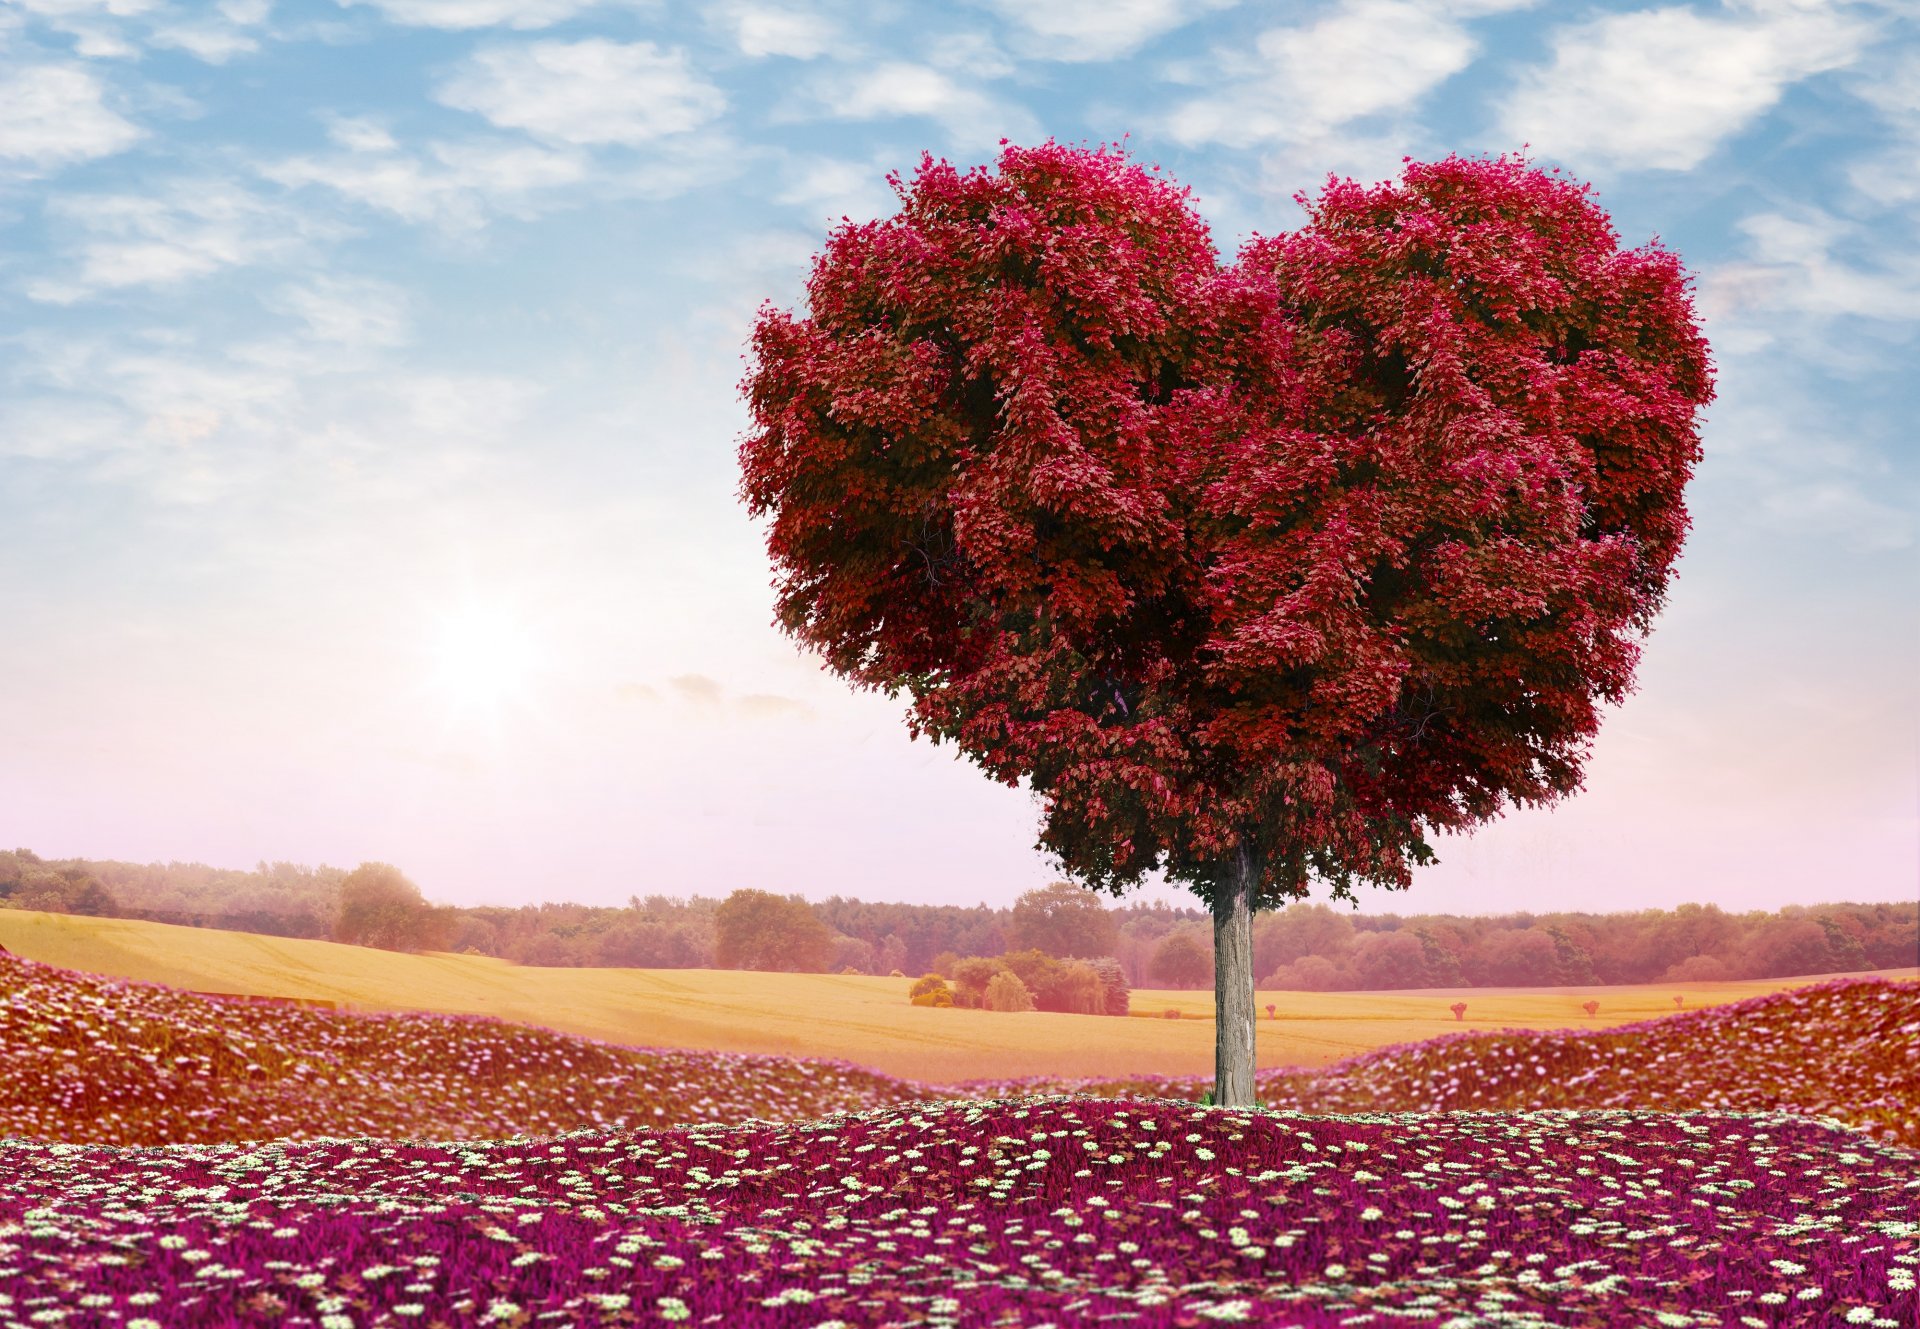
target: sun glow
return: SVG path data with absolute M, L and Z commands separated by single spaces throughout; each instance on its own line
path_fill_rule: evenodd
M 524 701 L 541 660 L 538 641 L 525 622 L 504 607 L 470 604 L 451 612 L 441 619 L 432 644 L 433 689 L 447 704 L 463 712 L 493 712 L 512 702 Z

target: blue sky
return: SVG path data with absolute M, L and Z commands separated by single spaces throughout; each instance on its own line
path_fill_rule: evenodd
M 1689 502 L 1695 523 L 1666 612 L 1645 646 L 1638 693 L 1606 718 L 1583 795 L 1449 840 L 1409 894 L 1366 893 L 1367 910 L 1630 909 L 1699 899 L 1752 908 L 1920 892 L 1920 587 L 1915 362 L 1920 313 L 1920 17 L 1911 3 L 1542 4 L 1433 0 L 698 4 L 508 0 L 168 3 L 163 0 L 10 0 L 0 16 L 0 841 L 50 854 L 153 860 L 397 862 L 435 899 L 478 903 L 760 889 L 997 904 L 1051 878 L 1028 798 L 906 734 L 899 703 L 851 691 L 775 631 L 762 535 L 735 498 L 742 347 L 761 300 L 790 307 L 829 224 L 891 210 L 884 177 L 929 151 L 965 166 L 991 160 L 998 140 L 1118 141 L 1192 188 L 1223 252 L 1298 223 L 1294 194 L 1334 174 L 1387 179 L 1403 158 L 1519 149 L 1593 182 L 1630 246 L 1658 235 L 1688 262 L 1721 376 Z

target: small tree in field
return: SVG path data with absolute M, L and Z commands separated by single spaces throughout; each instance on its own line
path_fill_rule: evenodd
M 1032 1011 L 1035 1005 L 1033 995 L 1017 975 L 1008 970 L 993 975 L 987 985 L 985 996 L 985 1008 L 990 1011 L 1018 1013 Z
M 332 930 L 333 939 L 344 943 L 407 952 L 437 949 L 449 943 L 454 926 L 450 911 L 433 907 L 423 898 L 418 887 L 393 866 L 378 862 L 362 864 L 342 880 L 339 892 L 339 912 Z
M 1467 1005 L 1465 1002 L 1457 1002 L 1449 1008 L 1455 1016 L 1457 1021 L 1463 1020 Z
M 1006 965 L 998 959 L 983 957 L 966 957 L 954 967 L 954 992 L 956 1004 L 964 1007 L 977 1008 L 984 1006 L 986 990 L 994 975 L 1008 971 Z
M 1217 1104 L 1249 1107 L 1254 1099 L 1253 912 L 1308 895 L 1314 878 L 1348 901 L 1357 882 L 1401 890 L 1432 856 L 1427 837 L 1575 791 L 1602 703 L 1622 700 L 1687 527 L 1682 490 L 1699 456 L 1694 416 L 1711 395 L 1709 363 L 1678 260 L 1656 246 L 1626 252 L 1585 188 L 1511 158 L 1409 164 L 1397 184 L 1329 183 L 1296 233 L 1256 239 L 1224 267 L 1184 191 L 1110 149 L 1004 148 L 996 172 L 923 159 L 892 218 L 837 227 L 814 266 L 801 316 L 764 308 L 753 333 L 741 496 L 769 525 L 780 623 L 856 684 L 911 697 L 910 729 L 957 747 L 1001 782 L 1028 785 L 1043 806 L 1040 843 L 1078 883 L 1119 895 L 1155 869 L 1196 891 L 1214 916 Z
M 1583 1003 L 1583 1008 L 1590 1017 L 1596 1016 L 1599 1008 L 1599 1002 L 1592 1000 Z
M 1211 968 L 1210 959 L 1200 941 L 1187 931 L 1182 930 L 1169 934 L 1155 950 L 1148 966 L 1151 977 L 1176 988 L 1198 987 L 1205 983 Z

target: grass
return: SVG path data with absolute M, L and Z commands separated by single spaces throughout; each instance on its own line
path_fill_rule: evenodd
M 735 971 L 524 968 L 484 956 L 406 956 L 351 946 L 122 920 L 0 910 L 0 943 L 19 955 L 75 969 L 196 990 L 327 999 L 365 1010 L 415 1010 L 486 1015 L 606 1041 L 666 1048 L 844 1059 L 893 1076 L 949 1085 L 988 1076 L 1209 1075 L 1213 1064 L 1212 992 L 1136 989 L 1132 1005 L 1155 1019 L 1115 1020 L 1038 1012 L 1021 1015 L 910 1007 L 903 980 L 853 976 L 740 973 Z M 1672 995 L 1684 993 L 1687 1009 L 1719 1005 L 1821 980 L 1817 978 L 1634 987 L 1369 993 L 1261 992 L 1257 997 L 1256 1066 L 1322 1068 L 1365 1052 L 1451 1033 L 1502 1029 L 1613 1028 L 1673 1013 Z M 1466 999 L 1470 1019 L 1457 1023 L 1447 1006 Z M 1589 998 L 1601 1002 L 1595 1019 L 1579 1008 Z M 1179 1021 L 1159 1017 L 1168 1007 L 1183 1011 Z M 1268 1001 L 1276 1004 L 1279 1019 L 1264 1018 Z

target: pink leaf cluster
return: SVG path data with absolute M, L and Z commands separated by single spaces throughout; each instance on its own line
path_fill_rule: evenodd
M 1045 803 L 1041 844 L 1086 882 L 1118 891 L 1154 867 L 1210 896 L 1244 849 L 1260 867 L 1258 908 L 1301 893 L 1311 872 L 1350 898 L 1353 881 L 1407 887 L 1411 864 L 1432 861 L 1426 836 L 1577 790 L 1601 703 L 1623 699 L 1688 526 L 1682 490 L 1700 456 L 1695 419 L 1712 394 L 1711 365 L 1679 260 L 1656 244 L 1625 251 L 1588 189 L 1513 157 L 1410 163 L 1395 184 L 1329 183 L 1296 233 L 1254 239 L 1224 266 L 1186 191 L 1110 148 L 1005 147 L 994 171 L 923 159 L 890 219 L 841 226 L 814 263 L 803 314 L 762 309 L 744 387 L 753 425 L 740 450 L 743 498 L 768 524 L 781 624 L 856 683 L 911 696 L 914 732 L 950 741 L 1002 782 L 1029 785 Z

